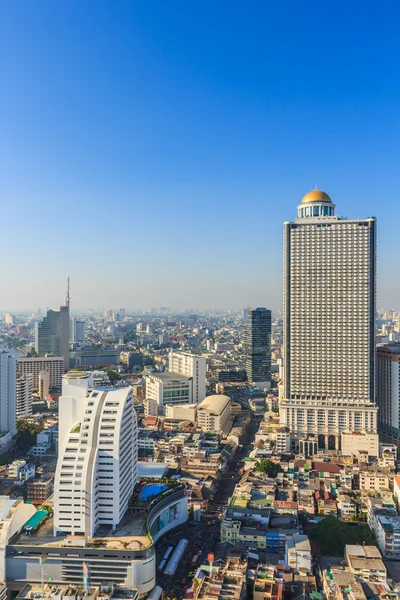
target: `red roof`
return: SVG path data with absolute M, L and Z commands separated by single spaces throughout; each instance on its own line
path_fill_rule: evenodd
M 315 461 L 314 463 L 313 461 L 313 470 L 320 472 L 333 473 L 339 474 L 343 466 L 336 464 L 332 463 L 328 463 Z

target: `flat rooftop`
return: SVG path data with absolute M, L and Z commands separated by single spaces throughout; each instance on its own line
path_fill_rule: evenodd
M 172 381 L 176 380 L 183 381 L 191 381 L 192 379 L 193 378 L 182 375 L 178 373 L 170 372 L 158 372 L 156 373 L 152 373 L 148 374 L 149 377 L 153 377 L 159 379 L 163 381 Z
M 87 547 L 105 548 L 119 550 L 141 550 L 151 546 L 151 541 L 146 532 L 145 528 L 146 514 L 142 513 L 136 514 L 128 512 L 114 532 L 111 527 L 105 526 L 100 527 L 96 536 L 88 539 Z M 33 546 L 66 547 L 65 539 L 75 537 L 67 533 L 53 536 L 54 516 L 52 515 L 40 526 L 38 530 L 30 534 L 22 533 L 15 537 L 9 545 Z M 77 541 L 83 539 L 83 536 L 76 537 Z M 72 544 L 68 543 L 68 547 Z

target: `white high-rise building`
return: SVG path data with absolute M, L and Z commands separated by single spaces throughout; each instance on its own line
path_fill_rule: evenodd
M 195 403 L 200 403 L 206 396 L 206 358 L 194 355 L 184 352 L 175 352 L 171 351 L 169 355 L 169 373 L 176 373 L 193 379 L 192 402 Z
M 14 436 L 16 432 L 16 358 L 7 351 L 3 349 L 0 353 L 0 433 L 3 434 L 10 432 Z
M 98 527 L 105 525 L 115 527 L 119 524 L 128 507 L 128 502 L 137 481 L 137 421 L 132 399 L 132 387 L 104 391 L 97 389 L 91 389 L 92 383 L 90 375 L 86 373 L 70 372 L 63 377 L 63 392 L 59 402 L 59 457 L 56 470 L 54 502 L 54 532 L 61 531 L 93 538 Z
M 32 415 L 32 382 L 33 378 L 32 375 L 27 374 L 17 373 L 16 376 L 16 419 L 23 419 Z
M 327 194 L 317 189 L 305 196 L 299 206 L 297 220 L 284 223 L 284 386 L 280 406 L 281 426 L 290 428 L 292 449 L 301 448 L 306 440 L 317 440 L 319 449 L 340 449 L 340 433 L 361 430 L 376 433 L 377 410 L 375 406 L 375 305 L 376 283 L 376 221 L 375 217 L 353 220 L 337 217 L 334 213 L 335 206 Z
M 387 443 L 394 444 L 400 451 L 400 344 L 389 344 L 377 348 L 377 403 L 379 410 L 379 428 L 381 440 Z

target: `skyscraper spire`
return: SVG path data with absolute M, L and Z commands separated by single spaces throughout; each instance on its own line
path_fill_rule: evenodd
M 69 309 L 70 305 L 70 277 L 68 277 L 67 280 L 67 293 L 65 299 L 64 305 L 68 307 Z

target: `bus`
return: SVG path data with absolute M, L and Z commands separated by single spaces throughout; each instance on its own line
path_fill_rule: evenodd
M 169 546 L 163 556 L 163 560 L 167 561 L 172 552 L 173 548 L 173 546 Z
M 163 559 L 158 566 L 158 570 L 161 571 L 162 571 L 165 566 L 167 561 L 164 559 Z

